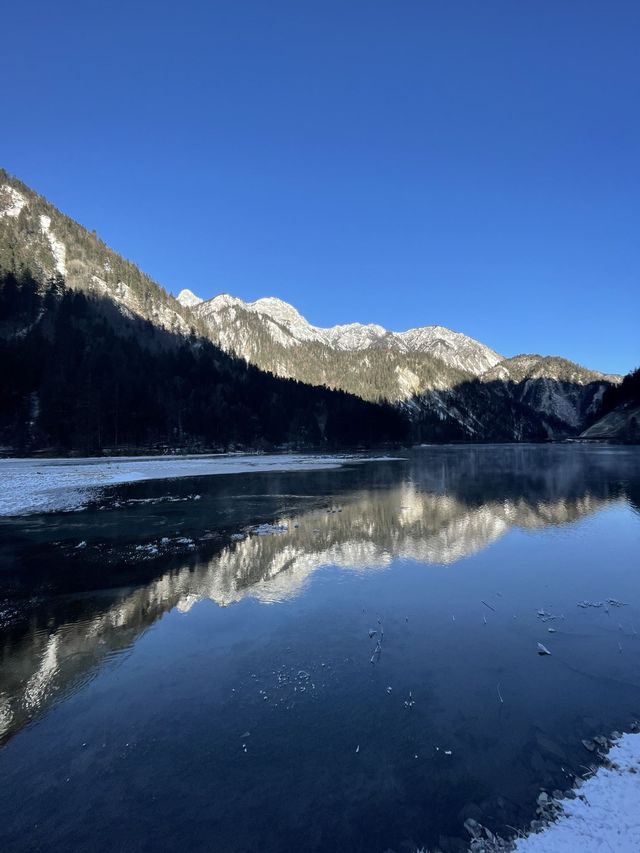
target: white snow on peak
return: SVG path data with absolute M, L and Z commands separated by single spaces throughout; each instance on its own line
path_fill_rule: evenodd
M 377 345 L 383 338 L 388 338 L 392 335 L 384 327 L 374 324 L 367 324 L 353 323 L 334 326 L 325 330 L 330 343 L 338 349 L 355 351 Z
M 214 298 L 203 303 L 203 306 L 209 306 L 213 309 L 220 309 L 228 307 L 246 307 L 246 303 L 242 300 L 229 294 L 224 293 L 216 296 Z
M 248 304 L 251 308 L 259 313 L 266 314 L 278 322 L 289 323 L 300 323 L 308 326 L 310 325 L 302 315 L 291 305 L 275 297 L 265 297 Z
M 236 312 L 222 316 L 222 311 L 229 308 L 238 309 L 268 318 L 265 327 L 276 341 L 284 347 L 291 347 L 300 342 L 319 342 L 335 349 L 346 351 L 359 351 L 374 347 L 380 347 L 401 352 L 427 352 L 453 366 L 479 375 L 502 361 L 502 356 L 483 344 L 465 335 L 437 325 L 414 328 L 404 332 L 391 332 L 380 325 L 353 323 L 324 328 L 312 325 L 291 305 L 276 297 L 267 297 L 248 303 L 238 298 L 223 294 L 198 305 L 198 313 L 217 327 L 218 331 L 231 321 L 237 322 L 239 318 Z
M 211 299 L 204 301 L 193 307 L 200 316 L 217 325 L 221 325 L 223 320 L 235 319 L 236 315 L 235 309 L 247 309 L 247 304 L 240 299 L 227 294 L 220 294 Z
M 502 360 L 502 356 L 488 347 L 463 334 L 438 325 L 410 329 L 405 332 L 396 333 L 395 337 L 410 351 L 428 352 L 444 361 L 452 366 L 472 371 L 479 374 L 493 367 Z
M 66 247 L 61 241 L 57 239 L 51 230 L 51 219 L 48 215 L 41 214 L 39 218 L 40 220 L 40 226 L 42 234 L 46 237 L 49 243 L 54 260 L 56 270 L 63 276 L 66 275 Z
M 27 203 L 26 197 L 14 188 L 7 184 L 0 186 L 0 219 L 4 217 L 17 218 L 23 208 Z
M 289 333 L 292 339 L 288 340 L 278 329 L 269 324 L 269 331 L 276 340 L 284 346 L 289 346 L 301 341 L 319 341 L 326 342 L 325 337 L 322 330 L 311 325 L 292 305 L 274 297 L 264 297 L 246 305 L 247 309 L 268 317 Z
M 360 350 L 376 344 L 380 339 L 390 335 L 382 326 L 372 324 L 366 325 L 357 323 L 338 325 L 328 328 L 317 327 L 311 324 L 290 304 L 274 297 L 266 297 L 244 305 L 247 309 L 266 316 L 287 330 L 295 340 L 287 342 L 281 339 L 281 335 L 273 335 L 287 347 L 298 341 L 318 341 L 341 350 Z
M 190 289 L 182 289 L 176 298 L 179 303 L 185 307 L 194 307 L 203 302 L 203 299 L 194 294 Z

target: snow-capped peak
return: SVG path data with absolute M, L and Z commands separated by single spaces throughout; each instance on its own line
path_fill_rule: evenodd
M 179 303 L 185 307 L 193 307 L 203 302 L 203 299 L 194 294 L 193 292 L 188 289 L 182 289 L 176 298 Z
M 250 347 L 237 326 L 240 321 L 238 311 L 244 311 L 262 318 L 265 329 L 275 341 L 287 349 L 303 342 L 316 342 L 338 351 L 364 351 L 371 348 L 382 348 L 399 353 L 429 353 L 453 367 L 478 375 L 497 364 L 502 358 L 499 354 L 466 335 L 435 325 L 411 329 L 405 332 L 392 332 L 377 324 L 349 323 L 326 328 L 312 325 L 291 305 L 276 297 L 266 297 L 248 303 L 225 293 L 198 305 L 198 312 L 215 331 L 221 345 L 247 357 Z M 226 331 L 220 338 L 223 327 Z M 227 309 L 238 309 L 230 313 Z M 229 323 L 235 324 L 232 329 Z
M 383 339 L 391 338 L 391 334 L 384 327 L 374 324 L 351 323 L 347 324 L 337 325 L 325 330 L 331 345 L 342 350 L 360 350 L 375 345 Z
M 227 308 L 236 308 L 234 307 L 248 308 L 247 304 L 239 298 L 226 293 L 222 293 L 203 303 L 203 308 L 206 309 L 206 313 L 213 311 L 221 310 Z
M 313 326 L 291 305 L 275 297 L 265 297 L 245 305 L 247 309 L 264 317 L 273 322 L 267 325 L 273 337 L 286 347 L 290 346 L 298 342 L 309 341 L 325 341 L 324 331 Z M 287 330 L 283 338 L 282 329 Z
M 249 304 L 249 307 L 261 314 L 266 314 L 277 322 L 287 325 L 294 324 L 310 325 L 306 319 L 290 304 L 275 297 L 263 297 Z

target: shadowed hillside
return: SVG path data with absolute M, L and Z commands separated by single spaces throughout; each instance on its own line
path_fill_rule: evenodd
M 177 299 L 135 266 L 107 247 L 96 235 L 68 217 L 20 181 L 0 169 L 0 334 L 4 392 L 0 407 L 0 441 L 10 453 L 45 449 L 93 452 L 125 446 L 132 449 L 152 446 L 225 449 L 231 447 L 330 447 L 398 441 L 543 441 L 578 436 L 598 415 L 603 395 L 620 380 L 559 358 L 525 354 L 508 359 L 466 335 L 433 324 L 395 333 L 380 326 L 352 323 L 324 329 L 311 325 L 293 306 L 272 297 L 249 303 L 225 294 L 204 302 L 186 290 Z
M 0 443 L 8 449 L 24 453 L 38 450 L 100 452 L 129 448 L 226 449 L 236 447 L 334 447 L 378 444 L 405 439 L 405 424 L 402 415 L 388 406 L 370 404 L 344 392 L 308 386 L 296 381 L 277 378 L 224 353 L 204 338 L 171 333 L 139 317 L 126 317 L 110 299 L 69 290 L 60 279 L 43 287 L 27 273 L 20 277 L 5 274 L 0 284 Z

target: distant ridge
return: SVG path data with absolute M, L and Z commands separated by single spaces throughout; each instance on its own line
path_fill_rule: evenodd
M 224 321 L 223 312 L 230 310 L 249 312 L 263 317 L 273 337 L 285 346 L 293 346 L 298 343 L 313 342 L 323 344 L 337 350 L 356 351 L 372 348 L 386 349 L 400 353 L 427 353 L 439 358 L 451 366 L 478 375 L 501 361 L 503 357 L 485 345 L 463 334 L 435 325 L 413 328 L 403 332 L 392 332 L 379 325 L 352 323 L 323 328 L 312 325 L 291 305 L 275 297 L 265 297 L 249 303 L 227 294 L 221 294 L 206 301 L 183 289 L 177 298 L 180 303 L 189 307 L 197 307 L 196 313 L 211 326 L 220 327 Z
M 292 305 L 271 296 L 248 303 L 227 293 L 195 303 L 191 293 L 181 301 L 190 306 L 213 340 L 223 349 L 277 375 L 344 390 L 371 401 L 386 400 L 402 406 L 410 418 L 419 425 L 420 437 L 455 437 L 459 439 L 488 439 L 508 435 L 517 440 L 532 435 L 556 438 L 578 432 L 597 409 L 605 389 L 620 379 L 587 369 L 562 358 L 531 354 L 506 358 L 477 340 L 435 324 L 401 332 L 392 332 L 379 325 L 354 323 L 323 328 L 310 324 Z

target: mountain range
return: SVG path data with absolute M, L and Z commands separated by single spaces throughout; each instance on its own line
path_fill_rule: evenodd
M 388 427 L 390 406 L 406 425 L 405 439 L 414 441 L 465 440 L 544 440 L 576 436 L 596 420 L 606 391 L 618 385 L 621 379 L 582 367 L 562 358 L 534 354 L 504 357 L 490 347 L 459 332 L 431 324 L 397 333 L 378 325 L 354 323 L 323 328 L 312 325 L 293 306 L 270 296 L 250 303 L 224 293 L 206 301 L 185 288 L 175 298 L 132 263 L 111 250 L 95 234 L 69 218 L 28 187 L 0 169 L 0 274 L 3 282 L 4 306 L 0 305 L 0 335 L 7 358 L 36 333 L 51 343 L 61 298 L 76 294 L 87 300 L 82 310 L 110 330 L 113 340 L 135 342 L 143 360 L 164 358 L 178 348 L 197 361 L 205 350 L 217 365 L 218 374 L 206 383 L 209 396 L 223 394 L 228 406 L 242 389 L 243 371 L 256 369 L 273 388 L 291 387 L 277 383 L 286 379 L 323 392 L 324 413 L 334 400 L 352 400 L 384 407 Z M 137 441 L 162 434 L 169 443 L 179 434 L 212 444 L 203 410 L 212 403 L 190 399 L 204 395 L 201 378 L 182 377 L 173 399 L 165 405 L 163 429 L 138 431 Z M 17 406 L 35 434 L 43 399 L 36 385 L 8 389 L 11 407 Z M 300 432 L 304 444 L 323 443 L 323 413 Z M 273 430 L 267 445 L 275 440 L 291 442 L 295 428 Z M 17 421 L 5 412 L 4 440 L 11 444 Z M 265 435 L 257 426 L 249 434 L 238 430 L 238 443 L 245 444 Z M 379 439 L 398 438 L 402 431 L 397 425 L 381 431 Z M 255 420 L 258 415 L 245 395 L 245 416 Z M 112 433 L 110 444 L 119 443 L 118 430 L 98 427 Z M 76 331 L 88 322 L 70 319 Z M 190 406 L 198 408 L 198 417 L 189 417 Z M 234 432 L 222 430 L 227 445 Z M 122 411 L 122 405 L 112 399 L 108 405 Z M 183 408 L 191 427 L 184 427 Z M 353 439 L 359 430 L 356 424 L 350 432 Z M 184 387 L 199 380 L 200 388 Z M 299 412 L 299 424 L 308 417 Z M 114 361 L 106 350 L 103 359 Z
M 224 293 L 206 301 L 185 289 L 176 296 L 179 303 L 191 309 L 205 327 L 209 337 L 223 349 L 277 375 L 295 378 L 306 383 L 338 388 L 371 401 L 387 400 L 401 406 L 420 427 L 424 439 L 447 430 L 457 438 L 566 436 L 576 433 L 597 410 L 604 391 L 621 378 L 586 369 L 562 358 L 525 355 L 506 358 L 484 344 L 458 332 L 434 325 L 394 333 L 378 325 L 350 324 L 324 328 L 311 325 L 294 307 L 276 298 L 263 298 L 250 303 Z M 494 404 L 508 409 L 510 435 L 496 435 L 496 428 L 484 415 Z

